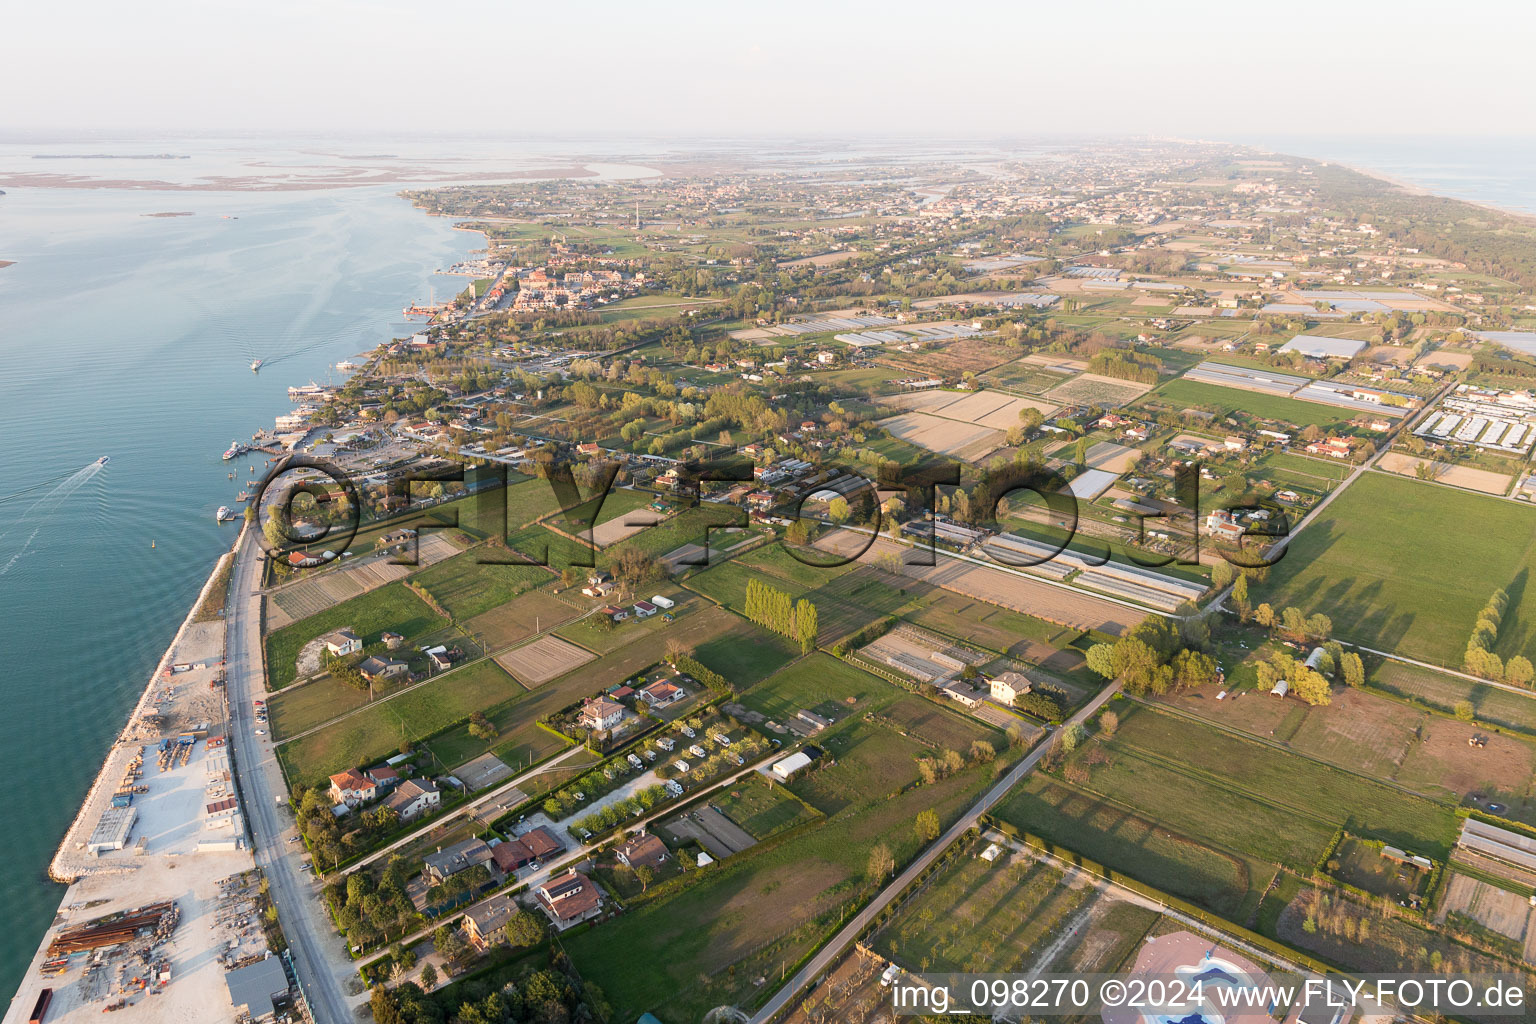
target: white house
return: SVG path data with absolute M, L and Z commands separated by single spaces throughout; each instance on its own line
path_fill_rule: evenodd
M 797 751 L 772 764 L 771 771 L 778 779 L 786 781 L 799 771 L 807 767 L 812 763 L 812 759 L 803 751 Z
M 332 656 L 343 657 L 358 653 L 362 650 L 363 644 L 361 638 L 350 629 L 343 628 L 325 635 L 323 639 L 326 649 Z

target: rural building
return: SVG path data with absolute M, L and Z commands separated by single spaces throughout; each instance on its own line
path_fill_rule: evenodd
M 1284 698 L 1289 693 L 1290 685 L 1288 681 L 1283 679 L 1277 681 L 1269 692 L 1273 695 Z
M 633 869 L 642 867 L 657 868 L 665 861 L 668 855 L 667 847 L 659 838 L 645 831 L 625 841 L 616 849 L 616 856 L 619 862 Z
M 675 605 L 675 601 L 664 596 L 656 595 L 649 599 L 651 603 L 657 607 L 664 610 L 671 610 Z
M 492 859 L 492 850 L 483 840 L 472 838 L 427 855 L 423 861 L 423 872 L 430 884 L 439 885 L 454 875 L 478 864 L 489 864 Z
M 657 613 L 659 609 L 649 601 L 642 600 L 637 602 L 633 605 L 633 613 L 636 618 L 647 618 Z
M 1007 670 L 991 678 L 989 682 L 990 694 L 994 701 L 1009 707 L 1013 706 L 1016 697 L 1032 692 L 1032 685 L 1029 679 L 1019 672 Z
M 385 800 L 384 805 L 397 813 L 402 823 L 441 807 L 441 790 L 433 781 L 425 779 L 410 779 L 399 785 L 391 795 Z
M 609 618 L 612 622 L 619 622 L 629 618 L 629 610 L 613 605 L 608 605 L 602 608 L 601 613 Z
M 1278 350 L 1282 352 L 1296 352 L 1309 358 L 1349 360 L 1353 358 L 1366 347 L 1366 343 L 1362 341 L 1306 334 L 1298 334 Z
M 812 711 L 806 709 L 802 709 L 797 712 L 796 719 L 812 727 L 815 732 L 819 732 L 833 724 L 830 720 Z
M 977 707 L 987 695 L 986 692 L 962 680 L 953 680 L 939 688 L 939 692 L 969 708 Z
M 340 629 L 327 634 L 322 639 L 327 650 L 332 656 L 343 657 L 360 652 L 363 646 L 361 638 L 350 629 Z
M 787 781 L 797 773 L 812 764 L 812 758 L 803 751 L 798 751 L 778 760 L 772 765 L 771 770 L 774 776 L 781 780 Z
M 377 784 L 356 769 L 349 769 L 331 776 L 328 793 L 335 805 L 353 808 L 372 801 L 377 797 Z
M 548 881 L 536 890 L 537 901 L 556 924 L 562 929 L 599 915 L 602 911 L 602 895 L 597 886 L 585 876 L 575 870 Z

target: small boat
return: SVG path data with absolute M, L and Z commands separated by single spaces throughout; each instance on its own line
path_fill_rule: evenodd
M 216 513 L 216 521 L 222 522 L 231 520 L 235 518 L 235 514 L 231 509 L 226 506 L 220 506 Z
M 263 364 L 263 359 L 257 358 L 251 363 L 250 368 L 252 372 L 257 372 Z
M 107 464 L 110 460 L 110 456 L 102 456 L 96 460 L 95 465 L 99 466 L 103 466 Z

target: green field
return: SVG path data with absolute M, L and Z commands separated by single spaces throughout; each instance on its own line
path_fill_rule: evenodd
M 1278 866 L 1309 872 L 1337 828 L 1443 859 L 1453 842 L 1458 824 L 1454 809 L 1268 744 L 1241 738 L 1191 719 L 1134 705 L 1122 710 L 1120 729 L 1112 740 L 1096 739 L 1074 757 L 1077 784 L 1041 774 L 1026 780 L 996 811 L 1017 827 L 1239 921 L 1252 911 Z
M 1274 420 L 1302 427 L 1313 425 L 1329 429 L 1348 422 L 1351 417 L 1340 409 L 1286 397 L 1232 388 L 1179 378 L 1165 383 L 1135 403 L 1138 408 L 1154 402 L 1178 410 L 1191 407 L 1206 409 L 1223 416 L 1237 410 L 1262 419 Z
M 758 840 L 764 840 L 780 832 L 815 819 L 819 813 L 782 786 L 770 786 L 760 776 L 752 775 L 737 786 L 712 799 L 711 803 Z
M 1330 616 L 1338 638 L 1459 669 L 1466 642 L 1478 614 L 1494 590 L 1506 587 L 1509 600 L 1495 651 L 1503 657 L 1536 653 L 1536 609 L 1524 607 L 1523 598 L 1536 556 L 1536 511 L 1512 502 L 1385 474 L 1364 474 L 1292 541 L 1265 585 L 1252 588 L 1254 602 L 1266 601 L 1277 609 L 1290 605 Z
M 705 666 L 719 673 L 738 689 L 752 685 L 782 668 L 801 653 L 798 646 L 787 639 L 743 620 L 740 626 L 711 638 L 697 645 L 694 655 Z
M 396 697 L 376 702 L 329 727 L 276 748 L 280 759 L 291 782 L 319 783 L 329 775 L 394 753 L 405 740 L 417 741 L 476 711 L 525 691 L 494 662 L 486 660 L 445 674 Z
M 287 688 L 268 699 L 268 706 L 271 734 L 277 740 L 288 738 L 331 719 L 335 716 L 362 706 L 368 702 L 369 695 L 367 690 L 344 684 L 327 673 L 304 685 Z
M 862 711 L 885 706 L 904 693 L 887 682 L 824 653 L 817 652 L 768 677 L 741 695 L 738 701 L 744 706 L 774 719 L 792 718 L 800 709 L 829 711 L 827 716 L 840 720 L 856 709 Z
M 1457 703 L 1467 700 L 1472 704 L 1477 720 L 1528 734 L 1536 734 L 1536 695 L 1529 696 L 1398 661 L 1368 658 L 1367 683 L 1371 686 L 1399 696 L 1406 697 L 1446 712 L 1453 712 Z
M 550 571 L 540 566 L 522 565 L 483 564 L 478 560 L 491 557 L 505 558 L 505 553 L 481 547 L 470 550 L 439 563 L 415 575 L 412 580 L 421 586 L 458 621 L 463 621 L 495 608 L 524 592 L 554 579 Z
M 278 689 L 293 682 L 296 677 L 296 659 L 305 644 L 332 630 L 349 627 L 355 630 L 365 643 L 377 642 L 379 633 L 387 630 L 403 634 L 408 642 L 447 624 L 402 583 L 397 582 L 354 597 L 307 619 L 291 624 L 270 634 L 265 640 L 270 689 Z

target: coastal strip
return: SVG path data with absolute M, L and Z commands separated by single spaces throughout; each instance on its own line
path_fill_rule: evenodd
M 121 773 L 115 756 L 123 746 L 133 743 L 136 725 L 153 704 L 155 695 L 179 645 L 194 622 L 207 597 L 226 566 L 231 565 L 248 524 L 242 524 L 241 530 L 230 549 L 224 552 L 215 563 L 184 619 L 157 663 L 145 687 L 123 727 L 104 756 L 100 769 L 50 862 L 49 875 L 55 881 L 65 884 L 75 883 L 85 873 L 68 865 L 69 855 L 86 838 L 78 833 L 84 827 L 88 832 L 94 826 L 90 812 L 98 806 L 104 787 L 114 787 Z

